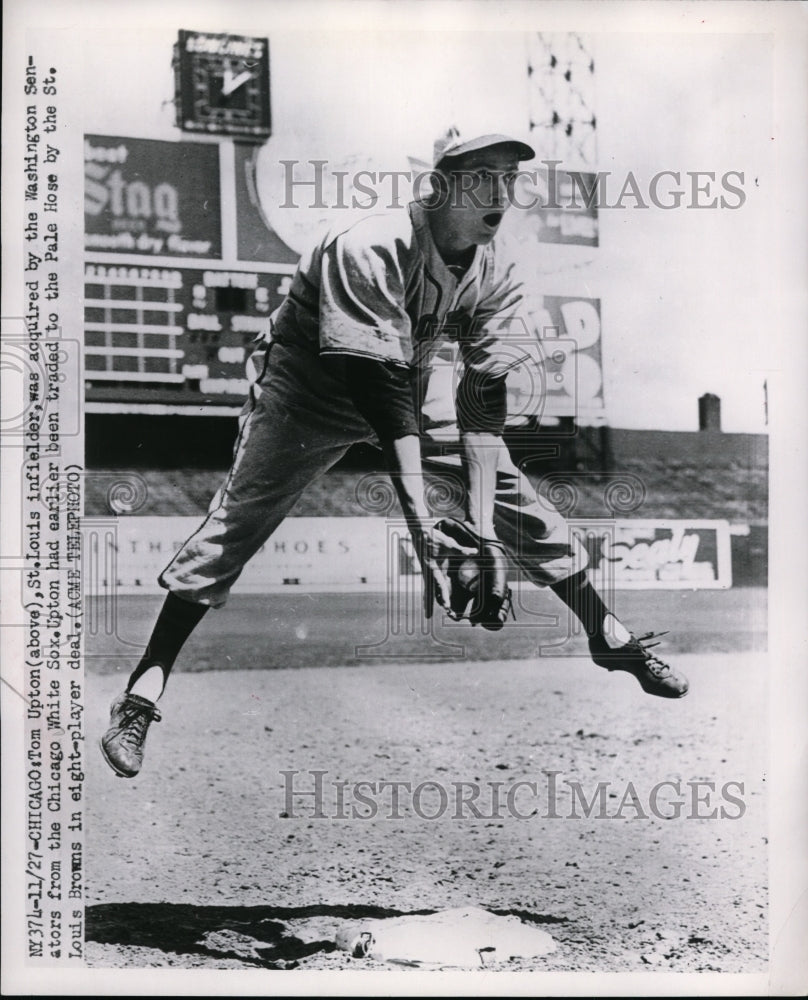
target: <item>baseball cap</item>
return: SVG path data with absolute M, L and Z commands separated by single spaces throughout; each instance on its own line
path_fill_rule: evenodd
M 463 135 L 457 126 L 452 125 L 436 138 L 433 149 L 433 167 L 437 168 L 441 161 L 445 158 L 452 158 L 497 145 L 506 144 L 515 147 L 518 159 L 523 160 L 533 159 L 536 155 L 532 147 L 527 144 L 508 135 L 497 133 L 482 134 L 472 133 Z

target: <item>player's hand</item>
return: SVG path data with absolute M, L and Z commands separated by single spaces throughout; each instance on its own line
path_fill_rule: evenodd
M 451 602 L 448 612 L 455 621 L 466 619 L 471 623 L 496 632 L 504 626 L 512 609 L 512 594 L 508 583 L 509 561 L 503 544 L 494 536 L 487 538 L 480 535 L 475 526 L 448 517 L 441 520 L 433 529 L 433 536 L 448 537 L 456 544 L 440 553 L 439 563 L 448 578 Z M 462 552 L 472 554 L 456 555 L 458 549 Z
M 430 619 L 433 615 L 435 601 L 445 609 L 451 610 L 451 585 L 445 569 L 445 558 L 448 553 L 460 555 L 475 555 L 476 548 L 464 546 L 432 524 L 427 524 L 413 531 L 413 539 L 423 574 L 423 597 L 425 618 Z

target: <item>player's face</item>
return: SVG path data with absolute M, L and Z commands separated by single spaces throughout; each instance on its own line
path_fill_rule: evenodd
M 513 187 L 518 171 L 518 161 L 509 148 L 492 147 L 460 157 L 448 175 L 448 190 L 443 222 L 456 247 L 487 244 L 493 239 L 512 200 Z

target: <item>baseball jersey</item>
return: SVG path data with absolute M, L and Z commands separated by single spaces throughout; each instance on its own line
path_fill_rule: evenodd
M 523 302 L 522 284 L 513 279 L 513 268 L 499 261 L 494 243 L 477 247 L 468 269 L 458 278 L 442 259 L 433 241 L 427 219 L 428 207 L 413 201 L 406 210 L 369 216 L 336 235 L 330 233 L 301 261 L 286 298 L 273 317 L 272 340 L 315 353 L 355 355 L 426 371 L 437 348 L 446 340 L 458 341 L 464 365 L 482 375 L 500 376 L 534 356 L 529 348 L 536 341 L 519 315 Z

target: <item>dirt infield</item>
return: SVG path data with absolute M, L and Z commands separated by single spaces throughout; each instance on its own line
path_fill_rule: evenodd
M 507 968 L 571 971 L 757 972 L 767 964 L 766 654 L 747 650 L 681 654 L 676 660 L 691 680 L 691 693 L 679 703 L 647 697 L 631 676 L 607 674 L 580 656 L 494 661 L 318 666 L 302 669 L 178 672 L 161 706 L 165 720 L 152 729 L 144 772 L 132 782 L 114 777 L 93 745 L 106 725 L 108 703 L 120 687 L 121 663 L 111 670 L 90 659 L 88 690 L 87 961 L 93 968 L 352 969 L 374 965 L 334 949 L 335 934 L 347 921 L 476 905 L 542 926 L 557 942 L 557 951 L 531 964 L 508 962 Z M 192 641 L 218 650 L 223 632 L 212 628 Z M 725 598 L 724 634 L 740 611 L 736 596 Z M 403 782 L 397 804 L 387 782 Z

